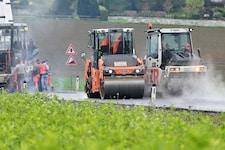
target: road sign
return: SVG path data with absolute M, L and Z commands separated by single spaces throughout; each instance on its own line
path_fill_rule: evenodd
M 68 48 L 67 49 L 65 54 L 68 55 L 76 55 L 77 53 L 73 45 L 74 44 L 70 44 Z
M 77 63 L 75 59 L 72 55 L 70 55 L 67 60 L 66 63 L 66 65 L 77 65 Z

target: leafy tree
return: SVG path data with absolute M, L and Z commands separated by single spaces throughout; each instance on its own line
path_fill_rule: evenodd
M 124 11 L 125 9 L 126 11 L 126 5 L 128 4 L 124 1 L 126 0 L 113 0 L 113 3 L 112 0 L 110 0 L 110 5 L 109 6 L 110 12 L 115 12 L 120 13 Z
M 180 11 L 184 8 L 182 7 L 185 7 L 185 0 L 171 0 L 171 2 L 173 5 L 172 11 Z
M 164 9 L 163 5 L 165 1 L 166 0 L 149 0 L 150 2 L 151 5 L 152 3 L 151 9 L 154 11 L 163 11 Z
M 70 8 L 71 1 L 69 0 L 54 0 L 52 4 L 52 13 L 56 15 L 68 15 L 72 14 L 72 10 Z
M 165 0 L 165 2 L 163 4 L 164 9 L 168 14 L 173 7 L 173 5 L 171 1 L 171 0 Z
M 108 10 L 109 14 L 112 14 L 112 12 L 121 12 L 125 10 L 135 10 L 140 11 L 144 10 L 159 11 L 166 11 L 164 5 L 167 0 L 112 0 L 99 0 L 99 4 L 103 6 Z M 168 11 L 180 11 L 185 5 L 185 1 L 183 0 L 171 0 L 171 6 L 174 6 Z M 168 6 L 167 6 L 168 8 L 170 7 Z
M 86 4 L 89 3 L 89 0 L 82 0 L 84 1 L 80 0 L 79 0 L 77 6 L 77 14 L 80 16 L 84 16 L 89 15 L 88 12 L 88 10 L 86 8 Z
M 103 6 L 108 10 L 109 14 L 114 12 L 118 12 L 120 13 L 124 11 L 125 10 L 137 10 L 136 5 L 136 0 L 112 0 L 114 1 L 110 0 L 99 0 L 99 4 Z
M 108 12 L 106 8 L 104 6 L 100 5 L 99 7 L 100 13 L 100 20 L 103 21 L 108 21 Z
M 136 10 L 136 5 L 135 0 L 128 0 L 128 1 L 130 4 L 130 10 Z
M 186 13 L 187 17 L 189 17 L 193 15 L 198 14 L 198 13 L 204 6 L 204 0 L 185 0 L 186 4 L 186 6 L 184 8 L 184 12 Z
M 137 11 L 141 11 L 144 10 L 145 7 L 148 7 L 150 8 L 149 4 L 149 0 L 135 0 L 135 3 Z M 146 6 L 146 5 L 147 5 L 148 6 Z
M 80 0 L 78 1 L 77 12 L 80 17 L 84 16 L 88 16 L 89 17 L 94 18 L 100 15 L 99 6 L 97 0 Z
M 136 9 L 139 11 L 144 10 L 144 8 L 148 8 L 148 10 L 155 11 L 161 11 L 165 10 L 165 9 L 164 5 L 167 0 L 135 0 Z M 173 3 L 173 0 L 171 1 L 171 5 L 175 5 Z
M 95 17 L 100 16 L 99 6 L 97 0 L 90 0 L 90 11 L 91 9 L 90 14 L 91 17 Z
M 205 0 L 205 7 L 211 7 L 212 5 L 212 4 L 211 0 Z
M 99 0 L 99 4 L 105 7 L 108 11 L 109 12 L 110 11 L 109 6 L 112 2 L 112 0 L 110 3 L 110 0 Z

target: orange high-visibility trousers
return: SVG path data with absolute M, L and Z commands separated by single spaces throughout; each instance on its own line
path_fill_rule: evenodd
M 51 75 L 48 75 L 48 85 L 51 87 L 53 87 L 53 85 L 51 81 Z
M 38 90 L 38 83 L 40 78 L 40 74 L 35 75 L 33 78 L 33 82 L 34 80 L 36 90 Z

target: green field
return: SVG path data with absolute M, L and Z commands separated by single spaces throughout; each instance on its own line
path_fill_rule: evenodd
M 3 91 L 0 95 L 0 149 L 4 150 L 15 149 L 29 150 L 52 149 L 56 150 L 67 149 L 92 150 L 126 150 L 130 149 L 134 150 L 157 149 L 175 150 L 179 149 L 186 150 L 195 150 L 199 149 L 210 150 L 214 149 L 216 150 L 225 149 L 225 113 L 212 114 L 190 111 L 178 111 L 173 108 L 169 110 L 142 107 L 120 106 L 110 103 L 101 104 L 96 102 L 91 102 L 87 100 L 82 102 L 63 101 L 55 97 L 51 99 L 44 94 L 37 93 L 33 95 L 16 93 L 12 94 L 8 94 Z
M 76 91 L 77 87 L 76 88 L 77 82 L 76 78 L 66 77 L 53 77 L 52 80 L 52 82 L 56 91 Z M 79 78 L 79 85 L 78 90 L 80 91 L 84 91 L 85 82 L 83 78 Z

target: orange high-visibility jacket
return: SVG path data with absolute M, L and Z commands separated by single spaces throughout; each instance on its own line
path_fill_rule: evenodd
M 109 42 L 109 41 L 106 37 L 102 42 L 102 46 L 108 46 Z
M 46 74 L 47 72 L 46 66 L 42 64 L 39 64 L 40 70 L 40 74 Z

